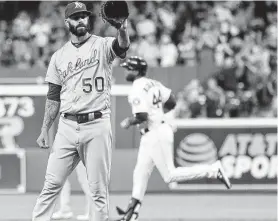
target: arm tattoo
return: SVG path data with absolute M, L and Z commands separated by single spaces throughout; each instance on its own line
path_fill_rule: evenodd
M 47 130 L 48 131 L 52 125 L 59 111 L 60 107 L 60 102 L 59 102 L 52 100 L 46 99 L 45 112 L 44 117 L 43 124 L 42 128 L 46 128 Z

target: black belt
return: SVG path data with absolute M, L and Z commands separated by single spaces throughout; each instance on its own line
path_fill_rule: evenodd
M 143 135 L 149 132 L 150 130 L 148 128 L 144 128 L 140 130 L 140 134 Z M 165 123 L 165 121 L 161 121 L 161 124 Z
M 87 113 L 83 114 L 74 114 L 64 113 L 63 116 L 67 119 L 74 121 L 75 121 L 80 124 L 83 123 L 84 123 L 95 120 L 96 119 L 98 119 L 102 117 L 102 113 L 100 111 L 96 111 L 96 112 Z

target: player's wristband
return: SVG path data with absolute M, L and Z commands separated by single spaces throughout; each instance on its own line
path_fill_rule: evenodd
M 49 89 L 47 95 L 47 99 L 55 101 L 60 102 L 60 94 L 62 86 L 51 83 L 49 83 Z
M 117 56 L 120 56 L 124 54 L 129 48 L 129 46 L 125 48 L 121 48 L 119 44 L 118 39 L 115 39 L 113 42 L 113 46 L 112 46 L 114 51 Z

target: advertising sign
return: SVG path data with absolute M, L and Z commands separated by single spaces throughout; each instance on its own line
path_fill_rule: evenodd
M 37 147 L 36 139 L 39 135 L 44 115 L 45 102 L 48 89 L 47 85 L 22 85 L 1 85 L 0 90 L 0 148 L 8 149 L 6 148 L 14 149 L 19 147 L 24 148 Z M 119 86 L 113 85 L 112 90 L 112 95 L 121 96 L 125 96 L 130 89 L 130 86 L 124 86 L 126 85 Z M 50 139 L 53 139 L 54 133 L 54 129 L 52 126 L 50 134 L 51 135 Z M 114 102 L 113 98 L 111 102 Z
M 1 96 L 0 99 L 0 149 L 13 149 L 21 147 L 37 147 L 36 140 L 39 134 L 42 121 L 44 113 L 45 96 L 16 96 Z
M 25 193 L 26 189 L 26 160 L 25 151 L 22 149 L 18 149 L 15 151 L 11 151 L 1 150 L 0 148 L 0 194 L 22 193 Z
M 265 118 L 265 124 L 257 125 L 248 125 L 248 121 L 245 126 L 242 124 L 237 126 L 235 121 L 230 127 L 228 123 L 225 126 L 214 124 L 204 126 L 196 125 L 193 127 L 183 126 L 179 126 L 175 134 L 174 149 L 174 158 L 176 166 L 192 166 L 198 164 L 210 164 L 218 159 L 220 159 L 225 170 L 233 185 L 233 189 L 276 189 L 277 181 L 277 128 L 275 122 L 268 124 Z M 210 179 L 203 179 L 199 180 L 193 180 L 182 183 L 175 183 L 170 186 L 173 189 L 217 189 L 226 188 L 218 180 Z

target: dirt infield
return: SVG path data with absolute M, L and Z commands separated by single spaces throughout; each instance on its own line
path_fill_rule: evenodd
M 184 194 L 164 194 L 146 195 L 141 211 L 140 217 L 140 221 L 224 221 L 264 221 L 277 220 L 277 199 L 275 194 L 203 194 Z M 0 221 L 31 221 L 31 214 L 37 195 L 36 193 L 31 195 L 0 195 Z M 111 218 L 117 218 L 115 207 L 117 205 L 125 207 L 129 199 L 129 195 L 120 194 L 118 195 L 113 194 L 110 198 L 110 204 Z M 75 193 L 72 197 L 72 208 L 75 215 L 82 214 L 85 200 L 83 196 Z

